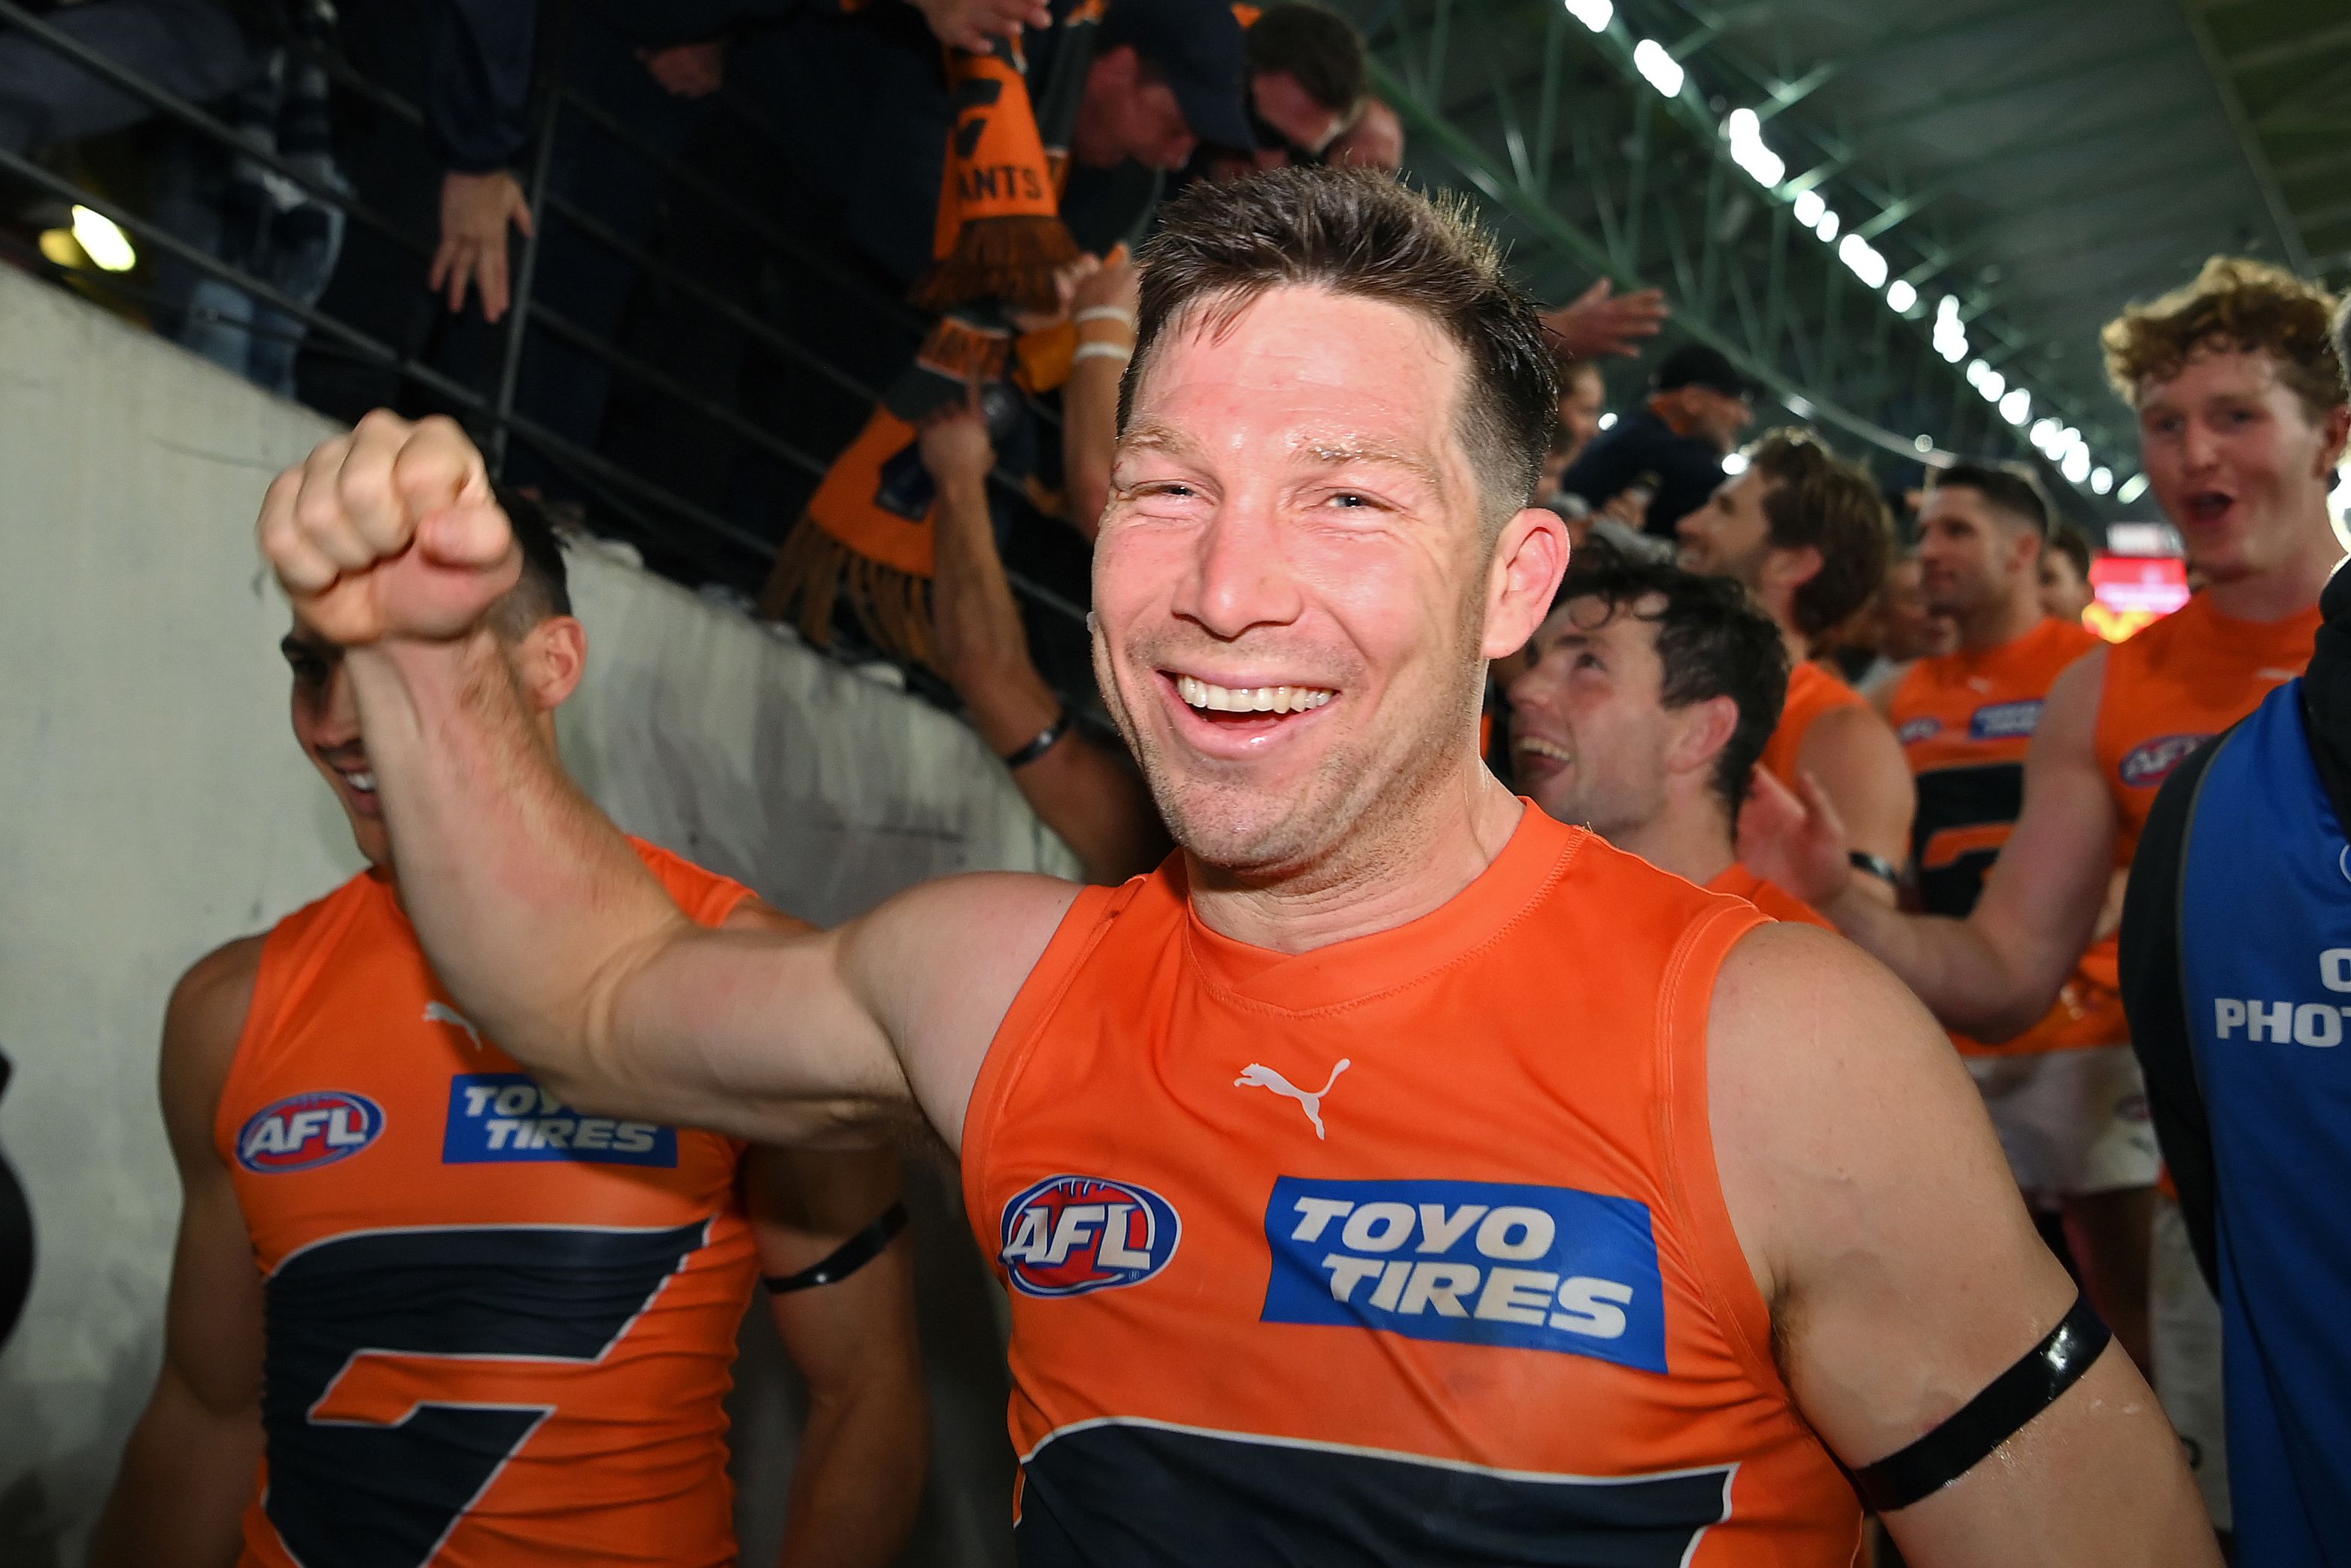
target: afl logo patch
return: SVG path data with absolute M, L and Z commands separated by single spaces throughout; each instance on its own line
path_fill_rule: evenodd
M 259 1175 L 310 1169 L 335 1163 L 360 1152 L 377 1139 L 386 1124 L 383 1111 L 370 1098 L 351 1092 L 326 1090 L 288 1097 L 264 1107 L 246 1121 L 237 1136 L 236 1157 L 242 1167 Z
M 1001 1259 L 1012 1288 L 1032 1297 L 1061 1297 L 1140 1283 L 1165 1268 L 1180 1240 L 1180 1220 L 1172 1204 L 1156 1193 L 1134 1184 L 1092 1176 L 1062 1174 L 1038 1183 L 1011 1198 L 1003 1209 Z
M 1903 724 L 1896 732 L 1899 743 L 1907 747 L 1932 737 L 1940 732 L 1942 726 L 1939 719 L 1931 716 L 1922 716 L 1909 720 Z
M 2151 788 L 2159 785 L 2177 766 L 2210 737 L 2202 733 L 2169 736 L 2149 740 L 2133 748 L 2122 758 L 2117 772 L 2123 785 L 2133 788 Z

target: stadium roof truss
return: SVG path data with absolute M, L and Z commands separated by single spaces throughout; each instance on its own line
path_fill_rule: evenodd
M 1604 274 L 1625 287 L 1662 285 L 1673 299 L 1676 329 L 1730 353 L 1795 416 L 1831 426 L 1889 457 L 2032 456 L 2074 511 L 2109 519 L 2135 495 L 2136 433 L 2104 381 L 2096 329 L 2124 305 L 2184 281 L 2212 253 L 2254 254 L 2340 283 L 2351 268 L 2351 9 L 2337 0 L 1342 0 L 1372 44 L 1376 86 L 1405 119 L 1414 178 L 1474 192 L 1537 292 L 1561 300 Z

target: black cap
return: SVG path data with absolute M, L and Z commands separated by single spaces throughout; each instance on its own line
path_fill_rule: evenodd
M 1252 150 L 1256 142 L 1246 110 L 1248 68 L 1243 28 L 1226 0 L 1113 0 L 1100 25 L 1097 47 L 1102 51 L 1126 45 L 1169 83 L 1194 136 L 1206 144 L 1238 152 Z
M 1724 353 L 1702 343 L 1687 343 L 1669 353 L 1656 367 L 1652 379 L 1653 389 L 1661 392 L 1688 386 L 1702 387 L 1733 398 L 1752 399 L 1759 388 L 1752 379 L 1741 374 Z

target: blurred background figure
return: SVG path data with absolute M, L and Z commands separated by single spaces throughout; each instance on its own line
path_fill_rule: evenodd
M 1695 342 L 1676 350 L 1657 364 L 1646 402 L 1593 437 L 1559 478 L 1560 491 L 1580 497 L 1592 508 L 1657 538 L 1672 540 L 1680 519 L 1705 503 L 1725 478 L 1725 463 L 1753 420 L 1754 385 L 1719 350 Z
M 2039 572 L 2040 599 L 2044 612 L 2060 620 L 2079 621 L 2096 598 L 2089 580 L 2093 551 L 2089 538 L 2075 525 L 2059 519 L 2053 526 L 2045 549 L 2042 552 Z

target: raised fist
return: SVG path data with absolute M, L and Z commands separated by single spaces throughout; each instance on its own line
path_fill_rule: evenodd
M 338 645 L 351 646 L 390 638 L 444 640 L 462 636 L 480 623 L 490 606 L 518 580 L 521 561 L 508 519 L 495 500 L 481 455 L 456 423 L 439 415 L 415 423 L 380 410 L 365 416 L 350 435 L 324 441 L 301 465 L 280 474 L 268 489 L 257 525 L 259 544 L 304 625 Z

